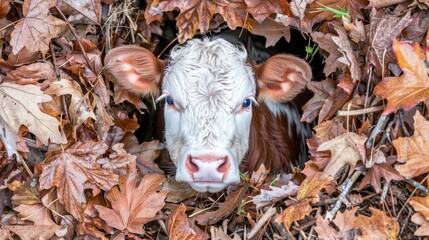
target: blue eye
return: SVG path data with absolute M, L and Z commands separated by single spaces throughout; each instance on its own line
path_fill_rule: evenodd
M 166 96 L 166 101 L 168 105 L 173 105 L 174 103 L 173 99 L 172 98 L 168 96 L 167 98 Z
M 250 106 L 251 104 L 251 99 L 245 99 L 242 104 L 242 107 L 246 108 Z

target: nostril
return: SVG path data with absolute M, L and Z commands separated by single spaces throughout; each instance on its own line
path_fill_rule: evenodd
M 193 173 L 193 172 L 197 172 L 199 169 L 199 167 L 194 163 L 194 159 L 190 156 L 189 155 L 186 162 L 186 166 L 189 171 Z
M 229 168 L 229 164 L 228 157 L 224 157 L 223 159 L 218 159 L 223 161 L 221 165 L 219 165 L 218 169 L 217 167 L 218 172 L 225 173 L 227 172 L 230 167 Z

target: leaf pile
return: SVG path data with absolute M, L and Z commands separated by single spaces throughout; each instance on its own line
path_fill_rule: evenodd
M 2 55 L 0 59 L 0 179 L 1 239 L 266 239 L 304 238 L 309 239 L 405 239 L 429 238 L 429 151 L 428 122 L 429 88 L 428 64 L 429 50 L 429 5 L 427 1 L 307 0 L 278 1 L 274 0 L 157 0 L 135 1 L 100 0 L 31 0 L 17 1 L 5 0 L 0 3 L 0 39 Z M 182 43 L 196 35 L 222 32 L 227 29 L 235 29 L 264 37 L 266 48 L 287 41 L 306 51 L 308 63 L 322 58 L 324 65 L 314 68 L 315 76 L 324 76 L 309 83 L 306 88 L 314 94 L 303 106 L 302 121 L 313 124 L 313 136 L 307 140 L 309 158 L 304 168 L 288 175 L 273 176 L 263 166 L 256 172 L 242 174 L 243 182 L 217 194 L 200 194 L 166 176 L 172 168 L 162 161 L 166 159 L 163 144 L 155 140 L 139 143 L 153 132 L 153 103 L 121 90 L 103 76 L 103 56 L 113 48 L 124 43 L 142 45 L 162 57 L 173 44 Z M 306 39 L 305 43 L 294 42 L 291 29 L 296 29 Z

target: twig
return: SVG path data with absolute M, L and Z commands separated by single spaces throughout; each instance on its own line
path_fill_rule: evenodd
M 337 115 L 340 116 L 347 116 L 347 115 L 351 116 L 362 115 L 366 114 L 380 111 L 384 109 L 384 107 L 382 106 L 373 106 L 375 107 L 370 107 L 366 108 L 353 110 L 347 111 L 345 111 L 341 110 L 337 112 Z
M 375 140 L 375 138 L 381 130 L 382 129 L 383 129 L 387 121 L 389 115 L 381 115 L 379 119 L 379 120 L 371 133 L 371 134 L 368 139 L 365 146 L 367 149 L 371 149 Z
M 246 239 L 249 239 L 253 237 L 263 226 L 276 212 L 276 210 L 272 205 L 261 217 L 258 221 L 253 229 L 248 234 Z
M 341 193 L 332 210 L 326 213 L 326 215 L 325 219 L 327 219 L 330 221 L 332 221 L 337 212 L 340 208 L 341 207 L 341 203 L 345 200 L 346 196 L 349 192 L 352 186 L 357 179 L 361 174 L 363 172 L 359 171 L 355 171 L 352 176 L 345 181 L 340 187 Z
M 409 137 L 410 135 L 410 134 L 407 129 L 405 125 L 405 122 L 403 116 L 403 112 L 402 108 L 399 112 L 398 110 L 400 125 L 401 127 L 405 137 Z
M 426 195 L 428 195 L 429 192 L 427 188 L 418 182 L 412 179 L 405 179 L 405 182 L 412 185 L 413 186 L 417 189 L 421 191 Z
M 413 180 L 415 182 L 411 182 L 412 185 L 413 183 L 413 187 L 415 183 L 416 184 L 415 187 L 416 187 L 410 195 L 404 204 L 404 205 L 400 210 L 396 218 L 397 221 L 402 212 L 405 208 L 410 200 L 411 200 L 412 196 L 414 196 L 415 192 L 420 188 L 417 187 L 423 183 L 427 179 L 429 175 L 426 175 L 426 176 L 421 182 L 417 184 L 417 182 Z M 406 182 L 408 181 L 406 180 L 405 180 Z

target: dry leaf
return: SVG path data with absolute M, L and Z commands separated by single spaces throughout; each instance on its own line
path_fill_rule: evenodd
M 193 218 L 192 220 L 188 218 L 185 212 L 187 207 L 182 203 L 172 212 L 167 220 L 167 224 L 168 235 L 169 239 L 176 240 L 181 240 L 185 239 L 196 240 L 208 239 L 209 238 L 208 234 L 203 231 L 196 226 Z
M 42 225 L 44 226 L 38 225 L 27 226 L 23 225 L 14 225 L 12 226 L 4 226 L 4 228 L 13 232 L 17 235 L 22 239 L 51 239 L 51 238 L 57 231 L 61 231 L 62 229 L 67 228 L 67 226 L 49 225 Z
M 291 37 L 290 34 L 290 26 L 286 26 L 282 24 L 277 22 L 270 18 L 266 18 L 262 23 L 256 22 L 252 25 L 252 33 L 258 35 L 264 36 L 266 39 L 265 47 L 267 48 L 271 46 L 273 46 L 283 37 L 289 42 Z
M 334 240 L 339 239 L 351 239 L 350 231 L 354 229 L 355 224 L 354 223 L 356 218 L 355 215 L 358 208 L 354 208 L 343 212 L 338 212 L 333 221 L 338 230 L 330 226 L 328 220 L 324 220 L 321 215 L 317 215 L 316 225 L 315 230 L 317 232 L 318 238 L 323 239 L 330 239 Z
M 298 190 L 298 186 L 294 183 L 291 181 L 286 185 L 282 185 L 281 188 L 272 186 L 269 186 L 271 190 L 266 190 L 262 189 L 260 194 L 255 196 L 252 201 L 256 206 L 257 209 L 261 208 L 261 207 L 275 203 L 284 199 L 290 196 L 293 196 L 297 194 Z
M 0 117 L 4 125 L 3 128 L 7 128 L 12 136 L 16 136 L 21 125 L 27 126 L 30 132 L 36 135 L 41 142 L 47 146 L 49 139 L 54 143 L 65 143 L 66 141 L 60 132 L 58 128 L 60 124 L 57 119 L 41 112 L 38 106 L 38 103 L 46 102 L 51 100 L 50 96 L 43 94 L 39 87 L 32 85 L 25 85 L 23 86 L 6 82 L 1 84 L 0 85 L 0 97 L 1 101 L 0 108 Z
M 429 236 L 429 220 L 426 219 L 423 215 L 419 213 L 415 213 L 411 218 L 411 221 L 416 224 L 418 225 L 422 225 L 414 232 L 414 235 L 419 236 Z
M 119 187 L 117 186 L 111 189 L 106 196 L 106 199 L 112 204 L 112 209 L 99 205 L 94 206 L 99 212 L 102 219 L 110 226 L 122 231 L 128 230 L 127 231 L 138 234 L 144 234 L 143 225 L 155 219 L 157 212 L 163 208 L 165 204 L 164 200 L 167 194 L 167 191 L 159 192 L 159 191 L 163 182 L 165 181 L 165 177 L 159 174 L 153 174 L 144 176 L 139 183 L 139 176 L 133 172 L 128 175 L 119 177 Z
M 253 16 L 255 20 L 261 23 L 271 14 L 276 13 L 274 14 L 279 14 L 288 15 L 290 12 L 290 6 L 288 2 L 287 1 L 267 0 L 245 0 L 245 1 L 247 5 L 247 11 Z
M 403 177 L 409 179 L 429 172 L 429 156 L 426 150 L 429 142 L 429 135 L 427 134 L 429 130 L 429 121 L 428 123 L 418 110 L 414 116 L 414 135 L 410 137 L 399 138 L 393 141 L 393 144 L 398 154 L 398 162 L 406 163 L 402 165 L 396 165 L 395 167 Z
M 410 109 L 419 103 L 426 100 L 429 96 L 429 84 L 428 69 L 425 63 L 425 52 L 423 51 L 418 43 L 409 44 L 408 42 L 403 42 L 395 40 L 393 44 L 393 50 L 400 66 L 404 73 L 399 77 L 386 77 L 374 88 L 374 93 L 382 98 L 387 99 L 388 103 L 382 114 L 387 115 L 393 113 L 402 108 L 406 110 Z
M 364 145 L 368 137 L 349 132 L 335 138 L 335 139 L 322 143 L 316 151 L 331 151 L 332 155 L 330 161 L 324 170 L 324 173 L 331 176 L 334 176 L 340 168 L 347 164 L 350 165 L 351 170 L 355 170 L 354 169 L 357 163 L 360 160 L 364 161 L 366 159 L 365 154 L 365 147 Z
M 335 82 L 331 79 L 328 78 L 320 82 L 316 81 L 313 81 L 307 84 L 308 89 L 314 93 L 313 97 L 302 107 L 303 112 L 301 120 L 310 123 L 317 117 L 327 98 L 334 92 L 335 88 Z
M 88 142 L 84 144 L 77 143 L 64 150 L 58 150 L 48 153 L 46 159 L 40 164 L 42 169 L 40 176 L 40 189 L 49 189 L 55 186 L 57 187 L 59 201 L 65 205 L 68 212 L 69 212 L 81 222 L 83 219 L 83 211 L 82 204 L 86 203 L 86 198 L 83 190 L 90 187 L 85 183 L 90 183 L 92 188 L 106 191 L 118 183 L 118 176 L 109 170 L 102 169 L 96 161 L 98 157 L 105 153 L 107 146 L 101 142 Z
M 374 208 L 370 207 L 370 210 L 372 214 L 371 218 L 363 215 L 358 215 L 355 222 L 355 227 L 359 229 L 362 233 L 361 236 L 356 235 L 356 239 L 366 240 L 366 239 L 370 240 L 377 239 L 398 239 L 398 236 L 400 229 L 399 223 L 393 218 L 387 216 L 384 212 Z
M 67 23 L 51 15 L 50 14 L 49 9 L 55 5 L 54 1 L 48 0 L 25 0 L 22 7 L 23 9 L 24 18 L 20 19 L 16 25 L 11 35 L 10 45 L 11 44 L 13 48 L 12 54 L 17 54 L 21 49 L 25 47 L 30 51 L 35 52 L 40 51 L 45 54 L 49 49 L 50 40 L 58 36 L 61 32 L 65 30 Z
M 99 0 L 81 0 L 77 1 L 73 0 L 59 0 L 58 4 L 60 8 L 63 12 L 68 12 L 67 9 L 63 9 L 67 6 L 72 9 L 69 9 L 70 13 L 67 14 L 69 15 L 73 14 L 75 16 L 69 16 L 68 20 L 72 22 L 82 22 L 82 20 L 80 16 L 79 17 L 80 14 L 91 20 L 92 22 L 96 24 L 100 24 L 102 12 L 101 11 L 101 1 Z

